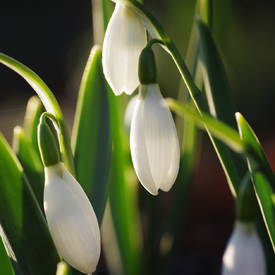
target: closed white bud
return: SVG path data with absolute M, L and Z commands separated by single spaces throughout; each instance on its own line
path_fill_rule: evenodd
M 146 43 L 146 30 L 139 19 L 124 8 L 122 4 L 117 3 L 113 14 L 108 25 L 105 35 L 103 46 L 103 51 L 102 55 L 103 61 L 103 70 L 107 81 L 116 95 L 120 95 L 123 91 L 128 94 L 130 94 L 139 86 L 138 73 L 138 62 L 139 56 Z
M 228 242 L 223 258 L 222 275 L 266 275 L 266 266 L 265 257 L 262 245 L 254 224 L 255 223 L 250 222 L 236 221 L 233 232 Z
M 179 145 L 176 128 L 170 111 L 160 92 L 158 84 L 151 84 L 147 85 L 141 85 L 132 120 L 130 135 L 130 143 L 132 159 L 135 170 L 139 179 L 142 184 L 151 194 L 156 195 L 158 194 L 158 189 L 165 191 L 169 191 L 173 184 L 177 176 L 179 167 L 180 153 Z
M 95 271 L 100 255 L 100 232 L 98 222 L 92 206 L 82 188 L 72 175 L 64 167 L 63 163 L 59 162 L 58 164 L 51 166 L 45 168 L 44 208 L 49 228 L 54 242 L 59 252 L 66 262 L 67 262 L 73 267 L 84 273 L 91 274 Z

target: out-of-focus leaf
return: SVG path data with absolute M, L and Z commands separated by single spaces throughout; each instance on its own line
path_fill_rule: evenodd
M 55 274 L 56 270 L 56 265 L 60 260 L 58 253 L 54 245 L 45 220 L 27 180 L 27 179 L 19 162 L 2 135 L 0 134 L 0 222 L 1 236 L 6 248 L 12 264 L 15 274 L 36 275 L 42 275 Z
M 13 150 L 17 156 L 24 170 L 36 199 L 42 211 L 43 211 L 43 199 L 44 179 L 44 175 L 43 168 L 40 157 L 38 156 L 36 151 L 29 140 L 26 136 L 24 130 L 19 126 L 14 127 L 13 144 Z
M 74 154 L 76 174 L 77 179 L 82 186 L 91 201 L 100 225 L 104 212 L 106 200 L 106 192 L 107 188 L 111 149 L 110 132 L 110 119 L 109 106 L 106 82 L 103 73 L 101 61 L 101 50 L 98 46 L 94 46 L 92 50 L 85 69 L 82 80 L 79 93 L 73 129 L 72 136 L 72 146 Z
M 40 117 L 44 110 L 44 108 L 41 101 L 38 96 L 32 96 L 29 100 L 27 105 L 26 112 L 24 119 L 24 122 L 23 127 L 26 138 L 29 140 L 36 152 L 39 157 L 41 163 L 42 165 L 42 163 L 38 146 L 37 133 L 37 125 L 38 127 Z
M 64 164 L 70 173 L 75 175 L 74 164 L 68 131 L 65 123 L 63 115 L 57 101 L 54 96 L 50 90 L 40 77 L 27 67 L 21 63 L 10 57 L 0 52 L 0 63 L 1 63 L 13 70 L 26 80 L 35 91 L 40 98 L 43 104 L 48 112 L 54 115 L 58 123 L 58 127 L 57 131 L 63 159 Z
M 129 141 L 127 142 L 123 133 L 123 129 L 122 120 L 119 115 L 118 105 L 119 97 L 116 97 L 111 89 L 109 89 L 110 110 L 111 116 L 111 133 L 113 144 L 113 149 L 109 180 L 109 200 L 110 208 L 120 254 L 125 275 L 126 274 L 136 275 L 141 274 L 142 265 L 141 267 L 140 242 L 140 223 L 138 211 L 137 185 L 131 181 L 127 181 L 125 177 L 127 172 L 128 166 L 127 161 L 129 148 L 127 152 L 124 147 L 125 142 L 129 147 Z
M 13 269 L 12 268 L 11 263 L 8 256 L 3 243 L 1 237 L 0 239 L 0 274 L 7 275 L 14 275 Z
M 237 129 L 237 126 L 235 118 L 235 105 L 232 100 L 231 93 L 225 71 L 222 61 L 219 54 L 212 37 L 209 27 L 200 19 L 198 19 L 197 22 L 200 37 L 199 48 L 199 56 L 204 68 L 204 79 L 206 96 L 211 114 L 216 118 L 224 122 L 229 125 L 235 129 Z M 234 163 L 240 179 L 244 176 L 247 170 L 247 166 L 240 157 L 230 150 L 229 149 L 230 156 Z M 228 183 L 233 185 L 235 191 L 239 189 L 239 181 L 232 181 Z

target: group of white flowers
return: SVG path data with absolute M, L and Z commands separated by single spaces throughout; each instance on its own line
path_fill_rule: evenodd
M 136 101 L 131 124 L 130 137 L 130 146 L 133 164 L 138 178 L 144 187 L 153 195 L 157 195 L 159 189 L 169 191 L 174 183 L 179 169 L 180 151 L 176 128 L 170 111 L 161 93 L 155 78 L 145 82 L 139 78 L 139 70 L 144 69 L 138 65 L 141 53 L 147 44 L 147 37 L 146 30 L 141 21 L 121 4 L 117 3 L 106 32 L 103 47 L 103 68 L 106 79 L 115 94 L 120 95 L 123 91 L 130 96 L 139 85 L 139 93 Z M 89 200 L 79 184 L 59 160 L 45 164 L 45 176 L 44 207 L 47 220 L 54 242 L 61 255 L 70 265 L 84 273 L 90 274 L 95 271 L 100 255 L 100 231 L 96 216 Z M 258 275 L 265 274 L 265 259 L 257 233 L 253 226 L 248 228 L 238 223 L 224 256 L 223 275 L 236 274 L 253 274 Z M 41 155 L 45 154 L 42 149 Z M 249 259 L 244 262 L 244 258 Z

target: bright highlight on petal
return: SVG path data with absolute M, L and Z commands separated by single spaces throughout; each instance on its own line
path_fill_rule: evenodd
M 56 165 L 45 167 L 45 179 L 44 202 L 44 206 L 46 217 L 53 240 L 61 256 L 72 266 L 82 272 L 87 274 L 91 274 L 95 271 L 100 255 L 100 232 L 96 216 L 89 200 L 81 187 L 74 177 L 69 173 L 61 162 Z
M 151 194 L 156 195 L 158 194 L 158 189 L 165 191 L 169 191 L 173 184 L 178 174 L 180 154 L 178 139 L 174 122 L 170 111 L 160 92 L 158 84 L 150 84 L 148 85 L 141 85 L 132 120 L 130 136 L 130 144 L 133 163 L 135 170 L 140 181 L 143 185 Z
M 255 227 L 254 223 L 250 222 L 246 222 L 236 221 L 233 233 L 230 238 L 225 252 L 223 258 L 222 275 L 266 275 L 266 270 L 265 257 L 261 242 Z
M 146 43 L 146 31 L 140 20 L 128 11 L 124 9 L 122 5 L 117 3 L 113 14 L 108 25 L 105 35 L 103 46 L 103 69 L 106 79 L 116 95 L 120 95 L 123 91 L 128 94 L 130 94 L 139 86 L 138 73 L 138 62 L 139 56 Z

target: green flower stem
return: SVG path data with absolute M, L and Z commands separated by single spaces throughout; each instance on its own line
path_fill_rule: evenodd
M 27 67 L 21 63 L 10 57 L 0 52 L 0 62 L 6 66 L 13 70 L 25 79 L 29 84 L 33 88 L 40 98 L 47 111 L 52 114 L 55 118 L 57 122 L 58 126 L 58 136 L 61 149 L 62 156 L 64 164 L 71 174 L 75 176 L 75 172 L 73 158 L 68 131 L 65 122 L 63 115 L 56 99 L 46 84 L 42 81 L 40 77 Z

